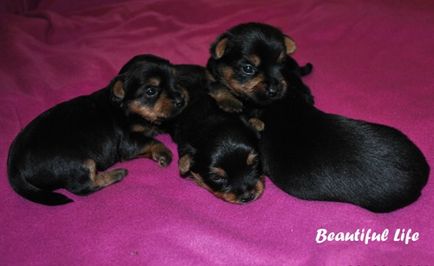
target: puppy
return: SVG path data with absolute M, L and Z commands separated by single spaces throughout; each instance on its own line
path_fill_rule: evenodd
M 268 25 L 256 23 L 249 23 L 236 26 L 219 36 L 210 50 L 212 56 L 209 60 L 207 66 L 213 80 L 210 89 L 210 94 L 217 102 L 220 108 L 227 112 L 240 113 L 259 131 L 263 130 L 264 124 L 257 119 L 262 108 L 283 97 L 289 90 L 300 89 L 288 84 L 284 77 L 287 72 L 294 72 L 301 76 L 309 74 L 313 66 L 309 64 L 301 68 L 294 59 L 288 56 L 296 50 L 295 42 L 290 37 L 285 35 L 278 29 Z M 308 90 L 303 92 L 308 102 L 313 102 L 313 98 Z
M 124 178 L 127 174 L 127 169 L 118 169 L 102 172 L 117 162 L 140 157 L 151 158 L 165 168 L 171 161 L 171 152 L 160 142 L 153 138 L 160 123 L 179 114 L 185 106 L 183 94 L 175 85 L 174 68 L 168 61 L 151 55 L 142 57 L 140 62 L 128 63 L 107 87 L 87 96 L 82 96 L 59 104 L 40 115 L 20 132 L 10 147 L 8 159 L 8 174 L 10 183 L 16 192 L 27 199 L 37 203 L 48 205 L 60 205 L 73 201 L 63 195 L 52 191 L 63 187 L 76 195 L 85 195 L 99 190 Z
M 259 143 L 264 171 L 277 186 L 288 193 L 303 199 L 345 202 L 355 204 L 374 212 L 389 212 L 403 207 L 415 201 L 419 196 L 428 179 L 429 167 L 421 151 L 401 132 L 391 127 L 347 118 L 337 115 L 325 113 L 305 101 L 305 95 L 300 94 L 291 95 L 274 103 L 264 110 L 261 118 L 267 125 L 262 133 L 262 137 Z M 305 87 L 298 92 L 308 90 L 297 75 L 291 75 L 286 79 L 296 86 Z
M 176 69 L 178 83 L 189 92 L 189 103 L 183 112 L 171 124 L 169 132 L 178 146 L 180 172 L 182 176 L 191 176 L 198 185 L 206 189 L 219 198 L 232 203 L 243 204 L 257 199 L 264 192 L 264 178 L 261 174 L 261 168 L 257 153 L 257 141 L 255 132 L 242 122 L 238 116 L 226 113 L 220 110 L 213 99 L 207 95 L 208 82 L 205 69 L 203 67 L 188 65 L 178 65 Z
M 389 127 L 350 119 L 322 112 L 314 107 L 313 96 L 301 80 L 301 76 L 309 74 L 312 69 L 311 64 L 301 67 L 289 56 L 296 50 L 295 43 L 276 28 L 263 24 L 250 23 L 239 25 L 219 36 L 211 48 L 212 56 L 208 63 L 208 68 L 214 80 L 210 93 L 222 109 L 229 112 L 241 112 L 257 130 L 262 130 L 259 145 L 264 173 L 279 187 L 290 194 L 305 199 L 350 202 L 375 212 L 387 212 L 406 206 L 417 199 L 429 176 L 429 167 L 422 153 L 407 137 L 397 130 Z

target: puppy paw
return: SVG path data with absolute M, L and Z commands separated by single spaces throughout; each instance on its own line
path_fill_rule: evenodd
M 112 177 L 113 182 L 117 182 L 121 181 L 124 177 L 128 175 L 128 170 L 124 168 L 119 168 L 111 171 L 110 173 Z
M 105 172 L 101 172 L 95 175 L 90 174 L 92 175 L 90 177 L 93 182 L 93 184 L 92 191 L 96 191 L 108 186 L 114 183 L 116 183 L 120 181 L 128 174 L 127 170 L 123 168 L 118 168 L 120 169 L 116 169 L 109 171 Z
M 256 131 L 260 132 L 264 130 L 265 126 L 264 122 L 261 120 L 257 118 L 251 118 L 249 119 L 249 123 Z
M 172 154 L 170 150 L 165 147 L 160 150 L 153 153 L 153 160 L 157 162 L 162 167 L 166 167 L 171 163 L 172 159 Z
M 187 155 L 184 155 L 179 159 L 178 164 L 179 171 L 181 176 L 185 177 L 189 172 L 192 164 L 192 158 L 190 155 L 186 154 Z
M 243 110 L 243 105 L 241 101 L 234 99 L 224 99 L 226 100 L 221 100 L 218 104 L 221 109 L 226 112 L 233 113 L 241 113 Z
M 219 88 L 214 88 L 209 94 L 217 103 L 220 109 L 221 109 L 226 112 L 233 113 L 239 113 L 243 111 L 243 105 L 241 101 L 240 101 L 226 89 L 225 88 L 217 87 Z

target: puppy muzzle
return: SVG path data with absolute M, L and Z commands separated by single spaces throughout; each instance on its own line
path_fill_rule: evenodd
M 281 98 L 286 90 L 286 82 L 282 82 L 274 81 L 266 87 L 265 92 L 266 96 L 272 100 Z
M 181 96 L 179 97 L 175 97 L 173 101 L 174 107 L 177 109 L 182 109 L 185 105 L 185 101 L 183 97 Z

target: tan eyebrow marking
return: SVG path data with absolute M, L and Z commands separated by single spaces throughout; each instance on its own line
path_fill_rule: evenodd
M 159 86 L 161 81 L 160 79 L 156 77 L 153 77 L 148 80 L 149 85 L 155 86 L 155 87 Z
M 248 59 L 251 63 L 255 65 L 256 67 L 260 65 L 261 61 L 260 57 L 256 55 L 252 54 L 254 55 L 249 56 Z

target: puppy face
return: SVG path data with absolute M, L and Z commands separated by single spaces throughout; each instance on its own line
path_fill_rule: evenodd
M 208 63 L 208 68 L 215 79 L 221 82 L 225 85 L 237 96 L 252 101 L 257 104 L 264 105 L 268 104 L 274 100 L 282 98 L 285 94 L 288 85 L 283 77 L 282 73 L 287 55 L 292 54 L 296 49 L 295 44 L 289 37 L 284 35 L 280 30 L 271 26 L 257 23 L 248 23 L 239 25 L 231 29 L 217 38 L 216 42 L 212 45 L 211 50 L 212 57 Z
M 231 203 L 240 204 L 244 204 L 259 198 L 263 192 L 265 187 L 264 178 L 261 174 L 260 166 L 257 155 L 254 151 L 241 151 L 224 156 L 216 156 L 219 158 L 213 158 L 213 161 L 210 166 L 199 170 L 197 172 L 193 171 L 191 172 L 194 180 L 198 185 L 206 189 L 219 198 Z
M 169 62 L 163 59 L 152 56 L 140 56 L 132 59 L 123 67 L 119 75 L 112 84 L 112 92 L 114 101 L 120 103 L 128 115 L 129 114 L 137 115 L 152 123 L 158 124 L 177 115 L 183 110 L 187 103 L 188 97 L 186 90 L 176 85 L 175 78 L 175 69 Z

